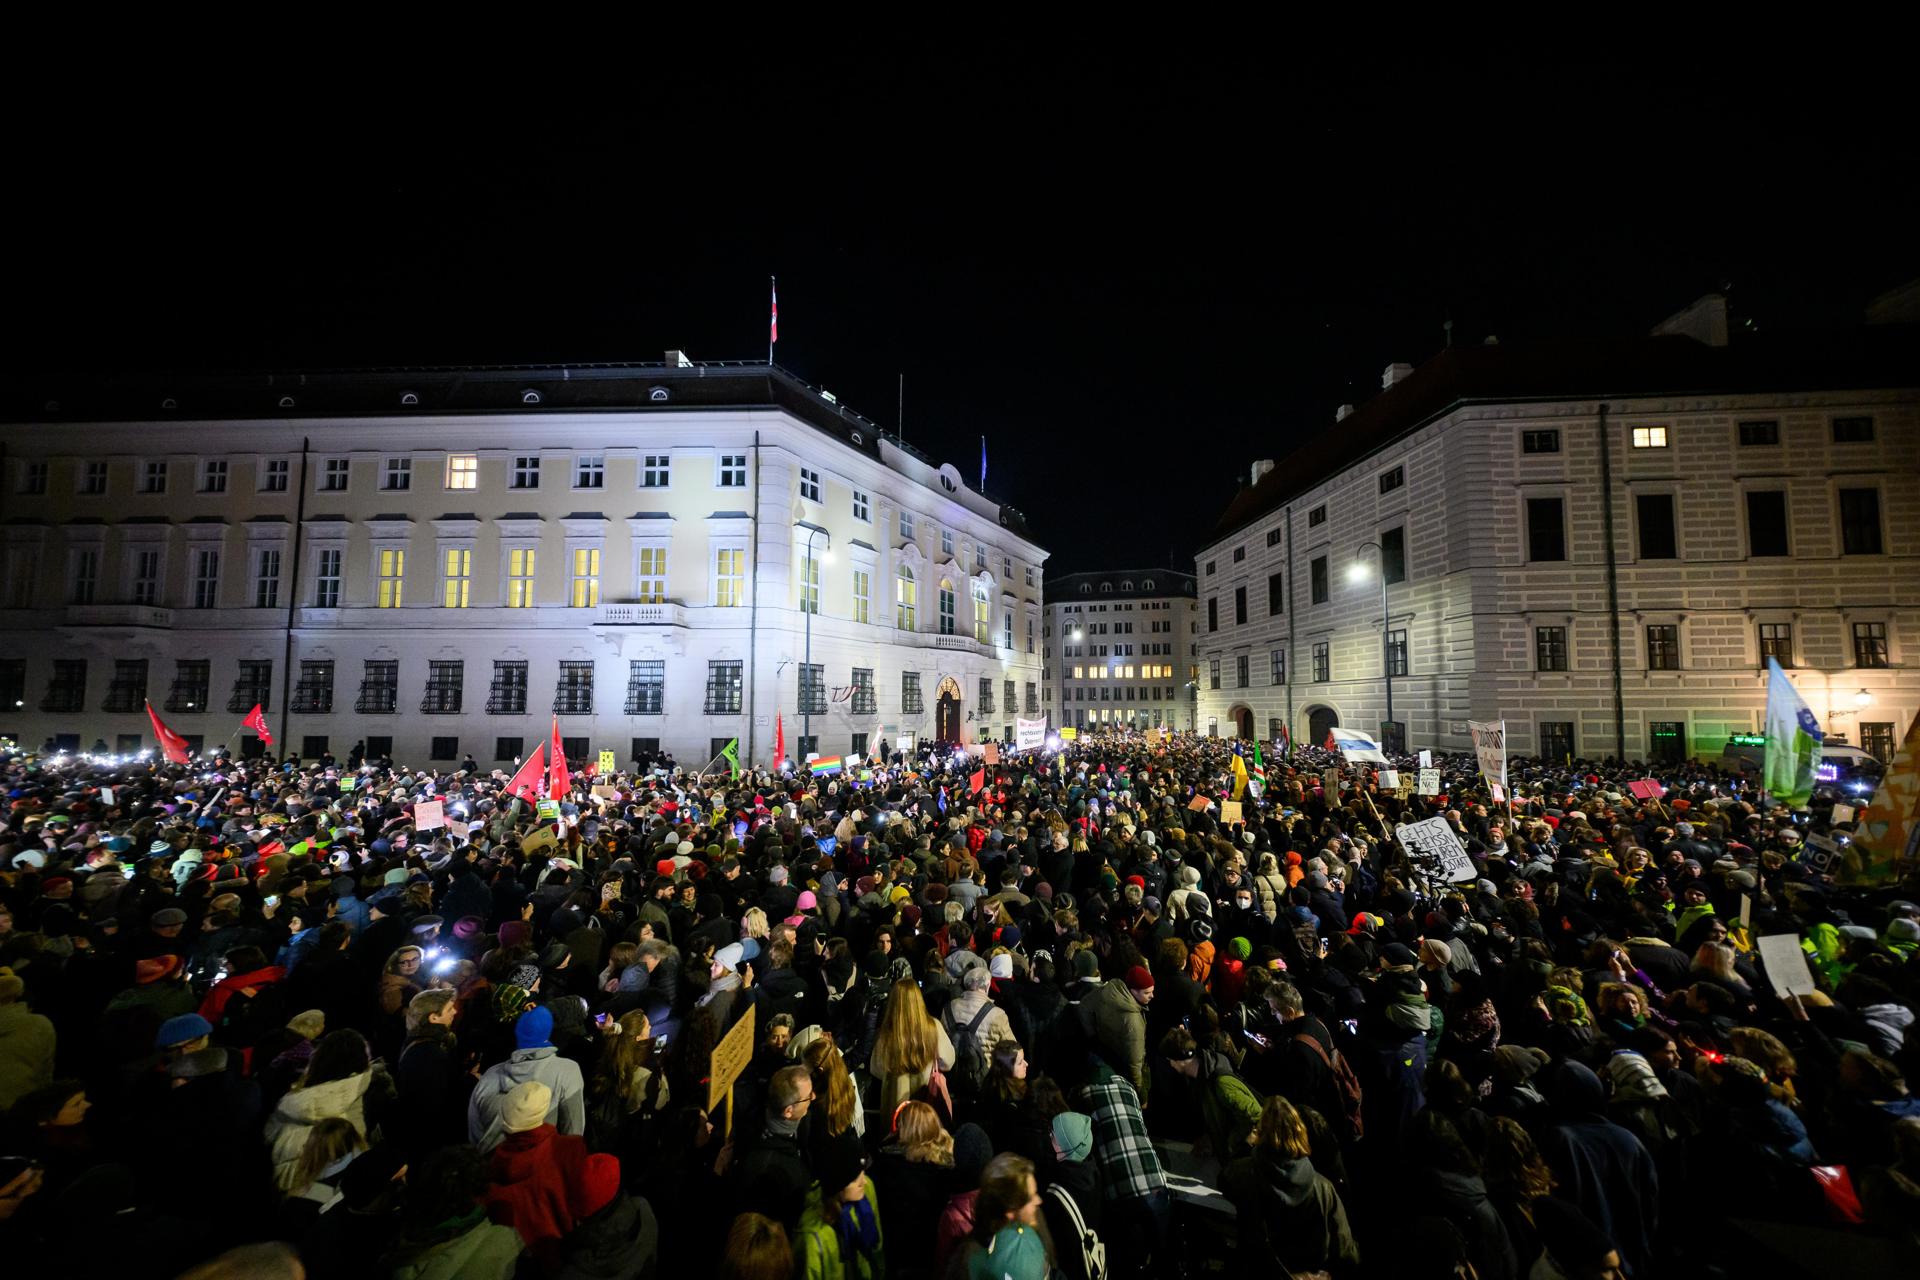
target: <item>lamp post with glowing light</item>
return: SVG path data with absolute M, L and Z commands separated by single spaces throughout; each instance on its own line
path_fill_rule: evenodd
M 818 566 L 820 562 L 814 559 L 813 546 L 815 536 L 823 533 L 827 534 L 827 544 L 823 560 L 830 562 L 832 547 L 831 534 L 821 526 L 811 525 L 806 543 L 802 568 L 802 607 L 806 616 L 803 664 L 803 681 L 811 676 L 811 621 L 819 603 Z M 802 708 L 803 722 L 803 743 L 801 753 L 803 757 L 812 741 L 811 726 L 812 695 L 822 690 L 811 691 Z
M 1386 710 L 1383 736 L 1389 739 L 1385 749 L 1396 750 L 1401 745 L 1392 743 L 1394 720 L 1392 697 L 1392 653 L 1390 639 L 1390 620 L 1384 549 L 1378 541 L 1368 540 L 1360 544 L 1356 551 L 1356 558 L 1348 570 L 1349 581 L 1355 583 L 1364 582 L 1368 574 L 1367 566 L 1359 556 L 1370 548 L 1380 556 L 1380 579 L 1382 606 L 1382 655 Z

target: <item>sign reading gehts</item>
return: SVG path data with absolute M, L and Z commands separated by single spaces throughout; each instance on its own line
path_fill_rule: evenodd
M 1442 817 L 1433 817 L 1415 823 L 1398 825 L 1394 833 L 1412 859 L 1441 867 L 1449 883 L 1464 883 L 1478 879 L 1478 874 L 1457 835 Z

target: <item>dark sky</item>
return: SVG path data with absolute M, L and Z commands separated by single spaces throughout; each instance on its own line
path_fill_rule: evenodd
M 905 373 L 908 441 L 974 476 L 981 433 L 990 438 L 989 490 L 1023 508 L 1058 569 L 1189 559 L 1254 457 L 1279 456 L 1377 389 L 1383 365 L 1431 357 L 1451 316 L 1456 341 L 1641 332 L 1704 291 L 1730 285 L 1736 308 L 1771 329 L 1849 321 L 1867 298 L 1920 272 L 1911 110 L 1857 66 L 1770 102 L 1678 72 L 1557 65 L 1529 82 L 1452 62 L 1308 73 L 1260 56 L 1026 58 L 981 65 L 862 53 L 800 73 L 688 67 L 636 76 L 611 106 L 529 95 L 501 105 L 420 92 L 377 102 L 343 91 L 320 107 L 257 109 L 212 92 L 151 98 L 101 120 L 45 117 L 15 137 L 8 351 L 17 370 L 650 360 L 674 346 L 701 360 L 764 356 L 767 275 L 780 276 L 783 364 L 885 426 L 895 425 L 896 375 Z

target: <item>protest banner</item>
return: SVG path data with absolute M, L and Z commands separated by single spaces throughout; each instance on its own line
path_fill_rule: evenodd
M 1437 796 L 1442 794 L 1439 770 L 1428 767 L 1424 767 L 1419 770 L 1417 792 L 1423 796 Z
M 989 742 L 984 745 L 981 758 L 984 764 L 995 765 L 1000 762 L 1000 754 L 997 744 Z
M 1378 778 L 1380 788 L 1388 790 L 1397 790 L 1400 785 L 1399 771 L 1392 769 L 1384 769 L 1379 771 Z
M 1043 746 L 1046 734 L 1046 723 L 1045 719 L 1033 720 L 1023 719 L 1016 719 L 1016 735 L 1015 740 L 1017 749 L 1021 751 L 1037 750 Z
M 1825 835 L 1810 832 L 1805 839 L 1806 849 L 1803 856 L 1805 864 L 1821 874 L 1831 874 L 1842 857 L 1842 847 L 1833 839 Z
M 1468 722 L 1481 774 L 1491 784 L 1496 784 L 1503 795 L 1508 783 L 1505 741 L 1504 719 L 1491 722 Z
M 1650 778 L 1630 781 L 1628 785 L 1628 790 L 1634 797 L 1645 800 L 1658 801 L 1664 793 L 1664 786 L 1658 781 Z
M 710 1117 L 721 1103 L 725 1102 L 725 1118 L 722 1128 L 722 1142 L 730 1137 L 733 1116 L 733 1093 L 735 1084 L 752 1059 L 755 1045 L 754 1034 L 755 1012 L 750 1003 L 744 1013 L 710 1053 L 707 1110 Z
M 598 754 L 598 772 L 604 775 L 612 775 L 617 769 L 615 752 L 611 750 L 600 750 Z
M 1212 803 L 1211 798 L 1203 795 L 1197 795 L 1188 803 L 1187 808 L 1193 811 L 1205 811 Z
M 444 803 L 440 800 L 418 802 L 414 808 L 414 825 L 416 830 L 423 831 L 439 829 L 445 826 Z
M 1476 880 L 1478 874 L 1458 836 L 1442 817 L 1433 817 L 1414 823 L 1397 825 L 1394 833 L 1411 858 L 1439 866 L 1449 883 L 1462 883 Z
M 1784 933 L 1763 936 L 1757 939 L 1756 947 L 1770 983 L 1778 996 L 1813 994 L 1816 987 L 1797 933 Z

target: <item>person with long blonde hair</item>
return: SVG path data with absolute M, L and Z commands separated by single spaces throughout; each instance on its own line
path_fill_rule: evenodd
M 898 1251 L 888 1259 L 889 1280 L 920 1280 L 933 1275 L 932 1250 L 928 1245 L 935 1237 L 943 1210 L 958 1187 L 952 1136 L 946 1132 L 934 1107 L 923 1101 L 909 1100 L 892 1113 L 892 1137 L 882 1145 L 874 1161 L 872 1176 L 886 1205 L 889 1228 L 897 1240 L 916 1242 L 915 1249 Z
M 868 1068 L 879 1083 L 879 1110 L 889 1116 L 897 1106 L 928 1086 L 935 1065 L 943 1072 L 952 1069 L 956 1053 L 945 1028 L 928 1014 L 919 986 L 909 978 L 894 983 L 877 1029 Z

